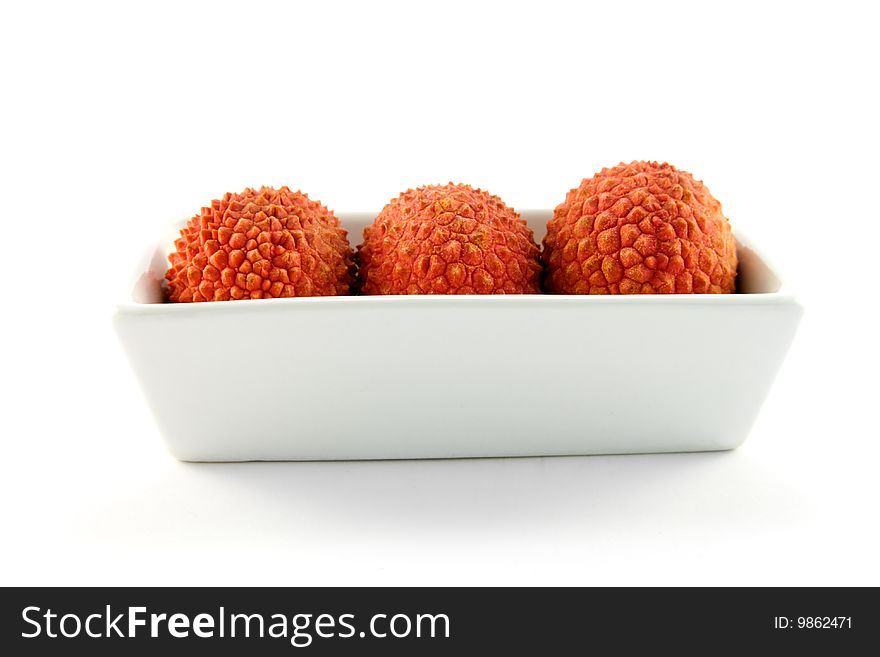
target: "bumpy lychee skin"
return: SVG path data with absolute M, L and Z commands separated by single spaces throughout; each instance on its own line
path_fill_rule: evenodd
M 263 187 L 259 190 L 248 188 L 239 194 L 228 193 L 192 218 L 175 242 L 176 251 L 168 255 L 171 266 L 166 273 L 169 299 L 173 302 L 195 302 L 290 297 L 349 295 L 353 279 L 353 254 L 344 229 L 340 228 L 338 219 L 324 206 L 299 192 L 293 192 L 285 186 L 278 189 Z
M 719 203 L 700 181 L 666 163 L 633 162 L 605 169 L 569 192 L 564 202 L 556 208 L 548 226 L 542 257 L 546 267 L 545 287 L 548 292 L 559 294 L 647 294 L 734 293 L 737 261 L 735 240 Z
M 427 186 L 405 192 L 385 206 L 371 225 L 364 229 L 364 241 L 358 248 L 359 279 L 362 293 L 370 295 L 421 294 L 516 294 L 539 293 L 541 268 L 538 248 L 531 231 L 517 213 L 496 197 L 467 185 L 450 183 L 446 185 Z

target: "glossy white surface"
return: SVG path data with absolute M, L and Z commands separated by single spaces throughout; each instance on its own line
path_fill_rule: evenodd
M 178 459 L 196 461 L 379 459 L 600 454 L 717 450 L 737 447 L 746 437 L 792 339 L 801 311 L 790 295 L 776 291 L 779 280 L 746 245 L 741 277 L 750 294 L 617 296 L 412 296 L 281 299 L 193 304 L 122 303 L 114 322 L 169 448 Z M 135 299 L 160 299 L 166 246 L 159 246 L 133 285 Z M 370 213 L 341 217 L 356 242 Z M 524 212 L 540 241 L 549 211 Z

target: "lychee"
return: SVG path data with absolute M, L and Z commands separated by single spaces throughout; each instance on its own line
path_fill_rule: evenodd
M 517 213 L 497 197 L 467 185 L 450 183 L 423 187 L 405 192 L 385 206 L 370 226 L 364 229 L 364 241 L 358 248 L 359 279 L 361 292 L 368 295 L 413 294 L 480 294 L 505 293 L 516 294 L 539 293 L 541 268 L 538 248 L 531 231 Z
M 353 256 L 347 237 L 334 214 L 321 204 L 285 186 L 278 189 L 263 187 L 258 190 L 247 188 L 241 193 L 227 193 L 188 221 L 175 243 L 176 251 L 168 255 L 171 266 L 165 274 L 169 287 L 169 299 L 173 302 L 191 302 L 290 297 L 347 295 L 353 282 Z
M 548 224 L 542 257 L 546 267 L 545 287 L 548 292 L 559 294 L 645 294 L 734 293 L 737 264 L 736 244 L 728 221 L 722 213 L 721 206 L 704 185 L 690 174 L 665 163 L 633 162 L 604 169 L 569 192 L 564 202 L 558 206 Z

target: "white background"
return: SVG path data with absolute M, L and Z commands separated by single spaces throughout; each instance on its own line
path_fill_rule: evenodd
M 383 3 L 95 4 L 4 3 L 0 10 L 2 246 L 2 442 L 0 584 L 880 584 L 877 301 L 880 278 L 880 194 L 877 18 L 866 3 L 600 3 L 452 3 L 389 5 Z M 265 183 L 300 188 L 336 210 L 376 210 L 406 187 L 452 179 L 487 188 L 517 208 L 549 208 L 598 168 L 634 159 L 665 159 L 705 180 L 736 228 L 748 233 L 782 270 L 807 310 L 799 334 L 748 441 L 736 452 L 682 455 L 364 463 L 182 464 L 168 456 L 111 328 L 110 316 L 138 256 L 171 223 L 228 191 Z

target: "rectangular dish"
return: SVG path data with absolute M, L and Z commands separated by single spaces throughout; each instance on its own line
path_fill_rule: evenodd
M 802 311 L 779 277 L 743 236 L 738 234 L 740 265 L 736 295 L 556 296 L 431 296 L 298 298 L 188 304 L 163 304 L 162 284 L 170 238 L 149 252 L 114 317 L 115 327 L 169 449 L 177 459 L 194 461 L 377 459 L 557 455 L 723 450 L 737 447 L 746 438 L 794 336 Z M 374 213 L 339 214 L 354 245 Z M 522 212 L 540 242 L 550 210 Z

